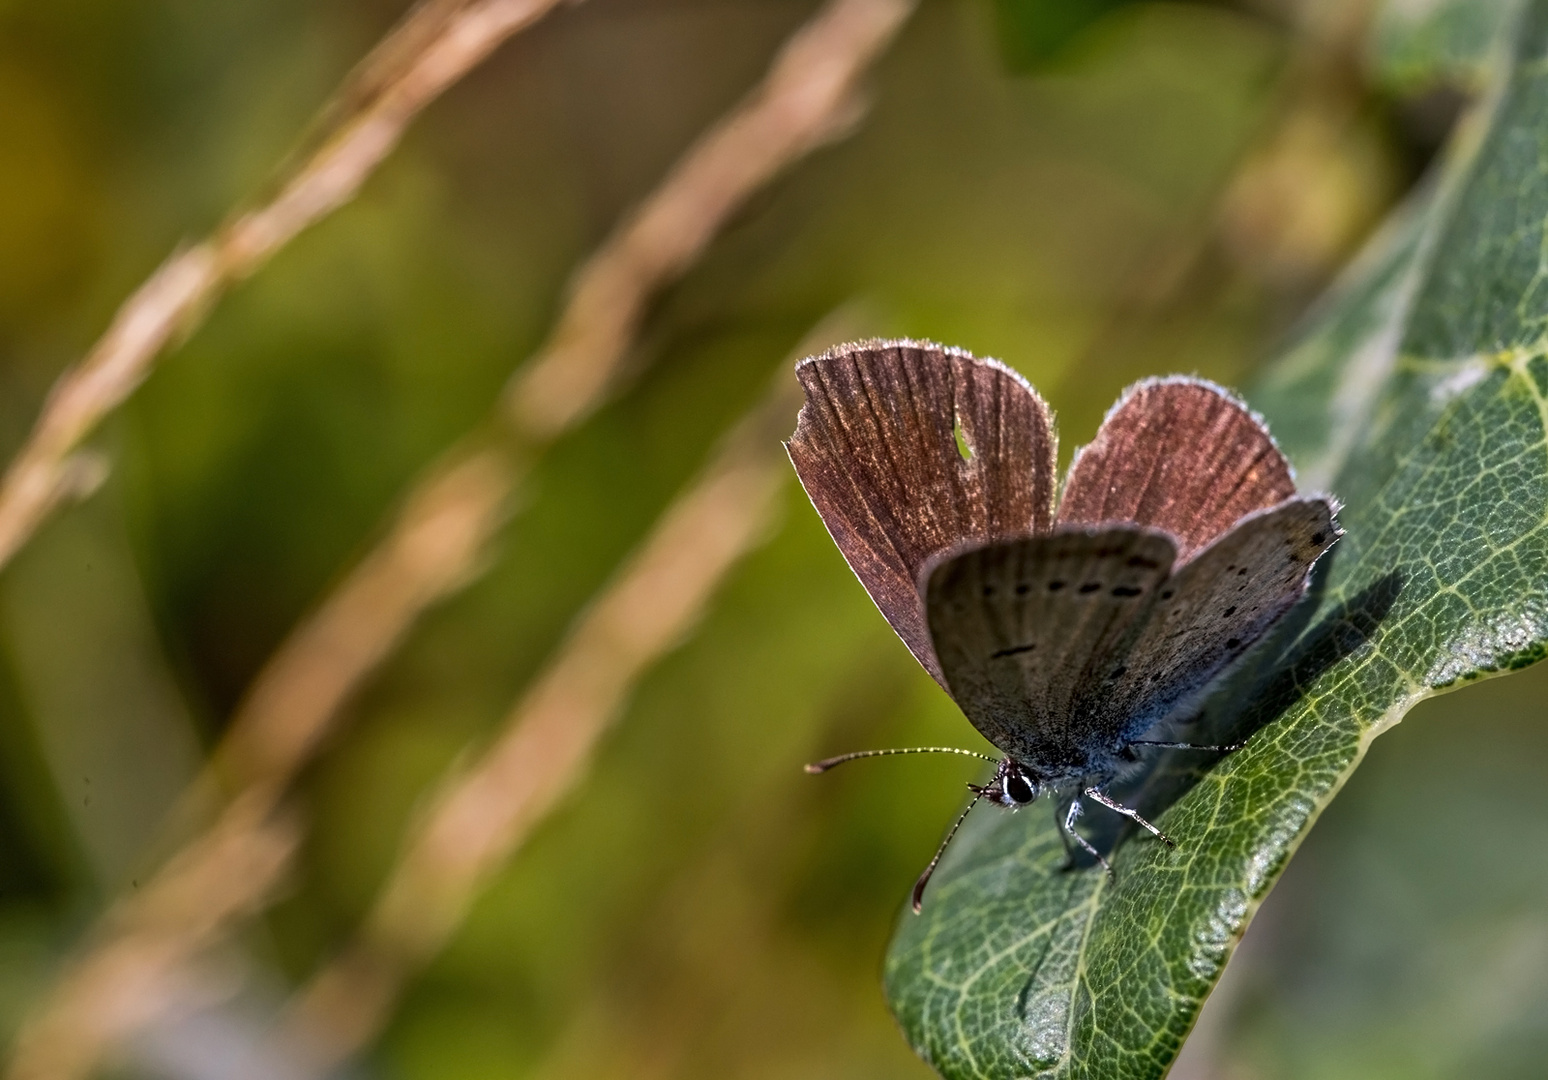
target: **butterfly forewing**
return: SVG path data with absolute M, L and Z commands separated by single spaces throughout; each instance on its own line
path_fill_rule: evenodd
M 1131 522 L 1165 531 L 1178 539 L 1179 561 L 1183 563 L 1249 513 L 1275 506 L 1296 493 L 1290 468 L 1262 423 L 1221 388 L 1198 380 L 1168 379 L 1141 383 L 1130 389 L 1108 415 L 1094 440 L 1077 454 L 1062 495 L 1057 520 L 1060 525 Z
M 934 556 L 963 544 L 1046 531 L 1051 524 L 1056 445 L 1047 407 L 1025 382 L 1003 366 L 926 343 L 899 341 L 852 344 L 803 362 L 796 371 L 807 398 L 788 448 L 799 478 L 838 547 L 887 620 L 927 671 L 945 685 L 932 649 L 917 588 L 920 569 Z
M 1132 526 L 1060 531 L 972 548 L 926 568 L 922 585 L 933 643 L 950 692 L 973 724 L 1001 750 L 1052 775 L 1079 775 L 1093 765 L 1091 737 L 1074 705 L 1087 688 L 1105 686 L 1123 677 L 1123 653 L 1128 642 L 1154 605 L 1174 560 L 1175 546 L 1166 535 Z
M 1249 516 L 1178 569 L 1161 588 L 1157 603 L 1129 647 L 1122 677 L 1105 685 L 1091 684 L 1084 687 L 1075 709 L 1120 742 L 1128 742 L 1206 689 L 1224 670 L 1262 639 L 1305 593 L 1312 565 L 1340 534 L 1333 518 L 1334 508 L 1326 498 L 1311 497 L 1291 499 L 1276 507 Z

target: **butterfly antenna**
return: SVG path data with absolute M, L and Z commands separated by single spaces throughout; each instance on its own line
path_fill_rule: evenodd
M 921 912 L 923 893 L 947 847 L 971 811 L 986 795 L 985 790 L 974 787 L 974 797 L 953 824 L 927 866 L 917 880 L 912 893 L 912 910 L 916 915 Z
M 865 758 L 909 754 L 934 753 L 947 753 L 976 758 L 996 764 L 998 759 L 981 753 L 952 747 L 913 747 L 862 751 L 847 753 L 805 765 L 805 771 L 810 774 L 820 774 L 837 765 L 850 761 Z

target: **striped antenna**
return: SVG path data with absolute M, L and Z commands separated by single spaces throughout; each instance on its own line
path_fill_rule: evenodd
M 912 909 L 915 915 L 921 913 L 923 893 L 947 847 L 971 811 L 979 801 L 986 797 L 986 788 L 975 788 L 973 798 L 956 820 L 942 841 L 930 862 L 917 880 L 912 893 Z
M 998 759 L 981 753 L 953 747 L 913 747 L 863 751 L 847 753 L 805 765 L 805 771 L 810 774 L 820 774 L 839 764 L 864 758 L 910 754 L 933 753 L 947 753 L 976 758 L 996 764 Z

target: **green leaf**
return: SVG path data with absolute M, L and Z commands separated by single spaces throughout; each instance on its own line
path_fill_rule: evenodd
M 1502 38 L 1521 9 L 1521 0 L 1388 0 L 1379 9 L 1371 31 L 1371 63 L 1378 81 L 1398 94 L 1419 94 L 1444 85 L 1470 92 L 1486 85 L 1501 53 Z
M 1173 852 L 1143 838 L 1124 843 L 1116 853 L 1117 885 L 1092 870 L 1059 871 L 1065 855 L 1049 810 L 979 814 L 949 853 L 918 917 L 903 914 L 886 962 L 886 992 L 915 1050 L 948 1078 L 1071 1077 L 1136 1078 L 1163 1076 L 1247 923 L 1307 831 L 1378 735 L 1423 698 L 1471 679 L 1529 664 L 1544 655 L 1548 624 L 1548 323 L 1548 0 L 1536 0 L 1520 27 L 1514 68 L 1485 115 L 1466 124 L 1443 175 L 1414 196 L 1251 395 L 1309 481 L 1343 497 L 1346 533 L 1286 651 L 1257 678 L 1244 677 L 1205 707 L 1216 723 L 1260 725 L 1249 746 L 1195 779 L 1170 763 L 1137 794 L 1174 798 L 1157 823 L 1179 843 Z

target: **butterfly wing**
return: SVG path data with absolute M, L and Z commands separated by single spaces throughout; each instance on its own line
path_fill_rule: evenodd
M 1126 643 L 1156 603 L 1174 560 L 1175 546 L 1167 535 L 1133 526 L 1067 530 L 980 546 L 942 558 L 924 569 L 922 587 L 934 646 L 950 692 L 973 724 L 998 748 L 1048 775 L 1079 775 L 1118 747 L 1093 743 L 1090 731 L 1075 710 L 1084 688 L 1107 686 L 1124 675 L 1120 665 Z
M 1171 379 L 1145 381 L 1130 388 L 1106 417 L 1095 439 L 1078 453 L 1070 469 L 1056 520 L 1061 525 L 1131 522 L 1165 531 L 1178 539 L 1180 562 L 1185 562 L 1247 514 L 1274 506 L 1296 494 L 1291 469 L 1261 421 L 1223 389 L 1197 379 Z
M 931 646 L 918 590 L 919 569 L 932 557 L 966 543 L 1047 531 L 1052 515 L 1056 445 L 1049 410 L 1026 382 L 1002 365 L 927 343 L 873 341 L 844 346 L 800 363 L 796 373 L 807 398 L 787 448 L 802 484 L 839 549 L 884 616 L 926 670 L 946 686 Z M 958 430 L 970 453 L 959 450 Z
M 1076 710 L 1123 743 L 1131 740 L 1203 691 L 1270 631 L 1306 592 L 1313 564 L 1341 534 L 1333 519 L 1336 508 L 1326 497 L 1292 498 L 1273 508 L 1252 513 L 1178 569 L 1159 591 L 1158 600 L 1127 650 L 1124 676 L 1106 685 L 1089 684 L 1082 688 Z

